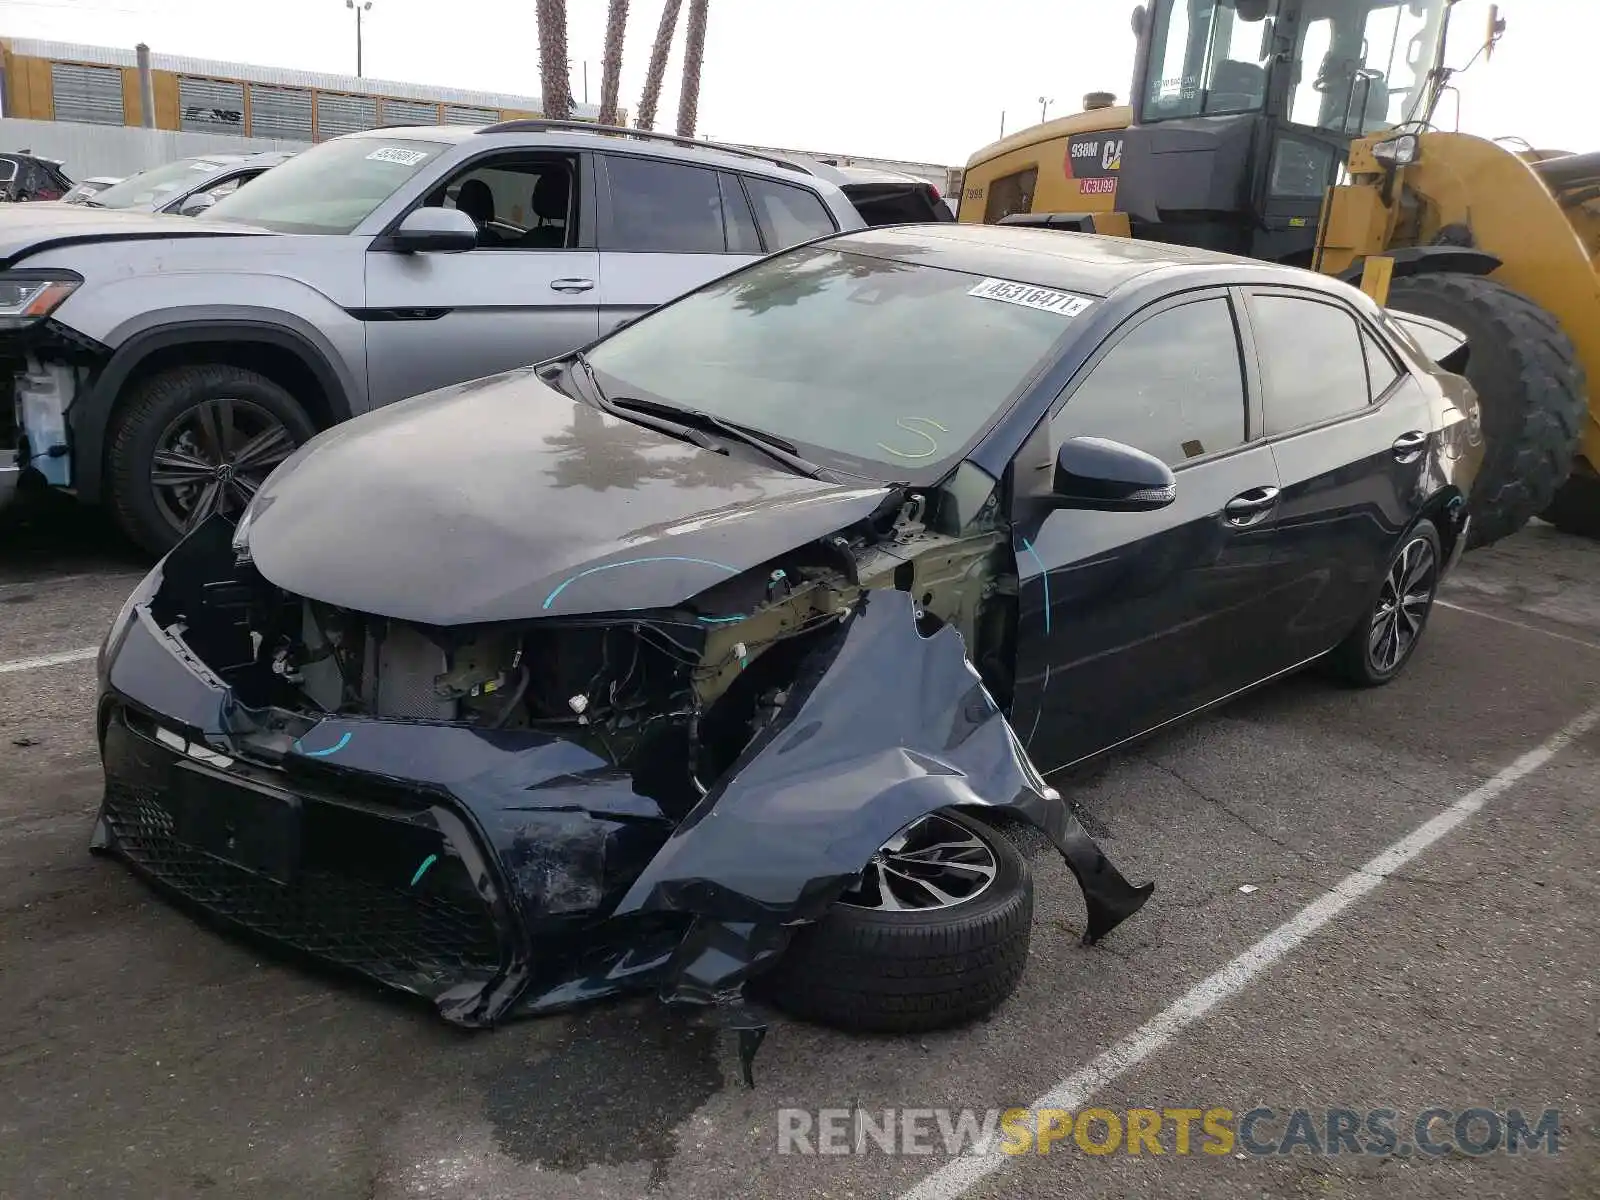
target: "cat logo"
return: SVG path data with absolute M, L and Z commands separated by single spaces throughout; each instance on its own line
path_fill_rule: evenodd
M 1105 141 L 1102 153 L 1102 168 L 1108 171 L 1120 170 L 1123 139 L 1109 138 Z

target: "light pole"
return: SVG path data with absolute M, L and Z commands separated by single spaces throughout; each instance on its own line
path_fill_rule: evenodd
M 357 77 L 362 77 L 362 11 L 370 11 L 372 4 L 372 0 L 345 0 L 347 8 L 354 10 L 356 18 L 356 41 Z
M 1045 96 L 1041 96 L 1038 98 L 1041 105 L 1041 124 L 1046 120 L 1046 113 L 1049 105 L 1053 103 L 1053 99 Z

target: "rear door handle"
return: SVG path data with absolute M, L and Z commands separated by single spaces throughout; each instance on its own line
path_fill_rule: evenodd
M 592 289 L 596 285 L 592 279 L 584 278 L 563 278 L 554 280 L 550 284 L 551 289 L 565 293 L 572 294 L 584 292 Z
M 1397 437 L 1392 444 L 1392 452 L 1397 462 L 1410 463 L 1419 457 L 1426 446 L 1428 438 L 1424 432 L 1417 430 L 1411 430 Z
M 1275 506 L 1280 489 L 1274 486 L 1260 486 L 1246 491 L 1228 501 L 1224 507 L 1225 518 L 1230 524 L 1243 527 L 1255 524 L 1265 518 Z

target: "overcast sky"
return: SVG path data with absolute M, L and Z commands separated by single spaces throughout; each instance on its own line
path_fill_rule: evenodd
M 1074 111 L 1089 90 L 1128 91 L 1134 41 L 1128 23 L 1133 0 L 712 0 L 697 132 L 717 138 L 804 150 L 876 155 L 957 165 L 999 133 L 1002 110 L 1008 132 L 1038 121 L 1041 95 L 1053 98 L 1051 115 Z M 354 17 L 342 0 L 0 0 L 0 35 L 130 47 L 142 39 L 155 51 L 304 69 L 354 73 Z M 1578 151 L 1600 149 L 1588 76 L 1600 37 L 1600 0 L 1500 0 L 1509 30 L 1493 58 L 1458 78 L 1462 129 L 1487 136 L 1517 135 L 1541 146 Z M 538 95 L 535 0 L 374 0 L 363 21 L 367 76 Z M 582 62 L 588 61 L 588 99 L 597 103 L 606 0 L 568 0 L 574 95 L 583 97 Z M 622 103 L 635 109 L 661 0 L 632 0 L 623 66 Z M 1449 62 L 1461 67 L 1483 36 L 1488 0 L 1459 0 Z M 682 44 L 681 20 L 656 127 L 670 129 L 675 123 Z M 1453 103 L 1446 98 L 1440 123 L 1454 123 Z

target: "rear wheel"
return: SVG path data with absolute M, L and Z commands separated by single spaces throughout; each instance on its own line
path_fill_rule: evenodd
M 1360 687 L 1382 686 L 1398 676 L 1419 643 L 1436 595 L 1443 558 L 1441 542 L 1435 526 L 1423 519 L 1406 536 L 1387 565 L 1375 604 L 1328 657 L 1328 664 L 1339 677 Z
M 1473 517 L 1468 547 L 1490 544 L 1521 529 L 1529 519 L 1548 507 L 1570 470 L 1587 408 L 1586 384 L 1574 345 L 1551 315 L 1528 298 L 1489 278 L 1446 273 L 1415 275 L 1393 280 L 1387 304 L 1392 308 L 1443 321 L 1466 333 L 1471 349 L 1465 374 L 1478 392 L 1486 452 L 1469 496 L 1469 510 Z
M 165 371 L 143 382 L 126 398 L 112 420 L 107 461 L 108 502 L 115 519 L 131 539 L 155 555 L 165 554 L 187 532 L 215 513 L 236 518 L 270 471 L 317 431 L 309 416 L 283 388 L 257 373 L 227 364 L 196 364 Z
M 1584 460 L 1580 458 L 1575 464 L 1567 480 L 1556 493 L 1552 503 L 1539 515 L 1565 533 L 1590 538 L 1600 538 L 1600 474 Z
M 1032 879 L 1026 860 L 1010 840 L 984 823 L 955 812 L 935 812 L 910 824 L 886 844 L 865 868 L 860 883 L 842 896 L 820 921 L 799 931 L 774 969 L 760 980 L 760 988 L 775 1004 L 796 1016 L 847 1030 L 906 1033 L 935 1029 L 969 1021 L 996 1007 L 1016 989 L 1026 964 L 1033 906 Z

